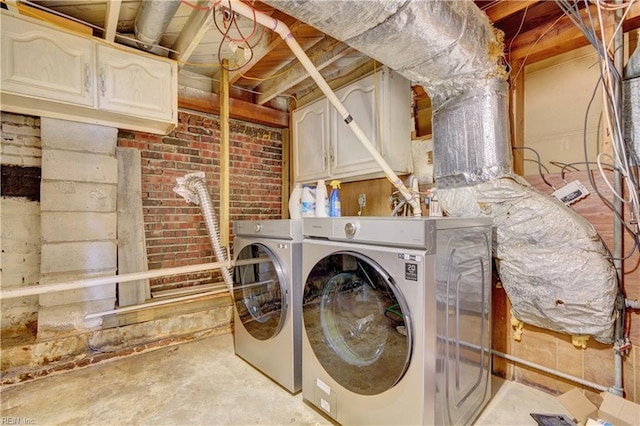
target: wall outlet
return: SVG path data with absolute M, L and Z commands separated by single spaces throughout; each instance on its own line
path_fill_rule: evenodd
M 366 206 L 366 194 L 362 193 L 364 194 L 359 194 L 358 199 L 358 204 L 360 208 L 362 208 Z

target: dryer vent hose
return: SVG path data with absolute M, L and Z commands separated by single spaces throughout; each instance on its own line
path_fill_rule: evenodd
M 173 190 L 184 198 L 188 202 L 200 205 L 202 213 L 217 262 L 227 262 L 227 254 L 221 244 L 217 221 L 212 202 L 205 183 L 205 177 L 204 172 L 198 172 L 185 175 L 184 177 L 176 179 L 177 184 Z M 224 281 L 230 293 L 233 294 L 233 280 L 229 268 L 221 267 L 221 273 Z

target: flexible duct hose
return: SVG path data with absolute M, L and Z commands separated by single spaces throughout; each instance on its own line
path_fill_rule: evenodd
M 191 202 L 200 205 L 202 213 L 216 259 L 220 262 L 227 262 L 227 255 L 221 244 L 217 221 L 212 202 L 205 183 L 203 171 L 186 175 L 182 178 L 176 178 L 177 186 L 173 188 L 175 192 L 183 197 L 187 202 Z M 229 268 L 221 267 L 221 272 L 224 281 L 230 293 L 233 293 L 233 280 Z

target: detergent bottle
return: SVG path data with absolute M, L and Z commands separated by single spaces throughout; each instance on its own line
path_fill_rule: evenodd
M 301 183 L 296 183 L 290 197 L 289 202 L 289 215 L 290 219 L 300 219 L 302 216 L 302 192 L 303 188 Z
M 314 217 L 316 214 L 315 195 L 315 191 L 308 186 L 309 185 L 304 185 L 302 191 L 301 202 L 302 208 L 301 217 Z
M 317 181 L 316 191 L 315 206 L 315 217 L 328 217 L 329 202 L 325 180 L 321 179 Z
M 329 183 L 332 188 L 329 201 L 329 216 L 334 217 L 341 217 L 341 203 L 339 195 L 340 181 L 338 180 L 333 180 Z

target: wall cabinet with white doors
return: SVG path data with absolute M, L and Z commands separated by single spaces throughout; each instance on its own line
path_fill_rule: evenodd
M 126 129 L 165 134 L 175 127 L 177 120 L 177 67 L 176 62 L 117 45 L 112 45 L 97 39 L 61 30 L 38 20 L 1 11 L 2 52 L 0 99 L 4 111 L 101 124 Z
M 295 110 L 292 114 L 292 134 L 293 144 L 294 178 L 295 182 L 311 182 L 321 179 L 339 179 L 343 181 L 354 181 L 383 176 L 382 169 L 325 97 L 310 104 Z M 363 78 L 336 91 L 337 96 L 378 152 L 398 175 L 412 173 L 411 148 L 411 90 L 409 81 L 385 67 L 376 73 Z

